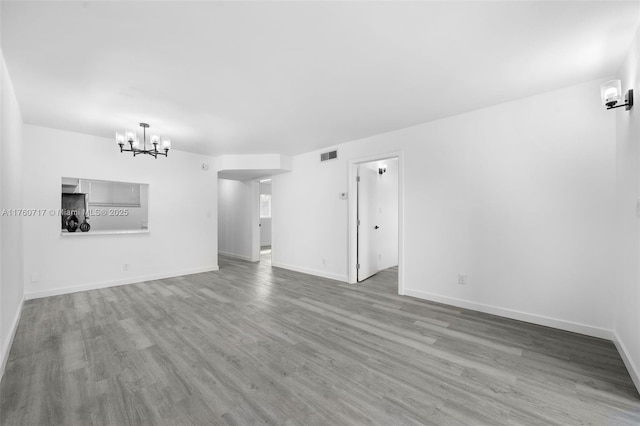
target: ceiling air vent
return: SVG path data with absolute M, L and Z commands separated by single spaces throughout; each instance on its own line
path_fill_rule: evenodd
M 334 159 L 337 159 L 337 150 L 336 150 L 328 152 L 322 153 L 321 154 L 321 161 L 326 161 Z

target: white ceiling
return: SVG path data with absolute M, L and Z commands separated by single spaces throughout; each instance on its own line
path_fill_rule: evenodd
M 588 1 L 416 2 L 34 2 L 2 2 L 2 48 L 26 122 L 112 138 L 115 129 L 135 128 L 140 121 L 151 123 L 152 129 L 172 138 L 175 149 L 215 155 L 261 153 L 295 154 L 404 127 L 589 80 L 615 74 L 639 24 L 639 2 Z

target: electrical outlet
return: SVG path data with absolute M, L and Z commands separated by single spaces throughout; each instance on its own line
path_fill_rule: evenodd
M 467 283 L 467 279 L 466 274 L 458 274 L 458 284 L 462 285 L 466 285 Z
M 129 269 L 129 264 L 125 263 L 122 267 L 124 271 L 130 270 Z

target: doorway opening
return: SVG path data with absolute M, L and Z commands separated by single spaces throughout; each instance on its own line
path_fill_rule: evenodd
M 402 222 L 403 202 L 402 192 L 403 160 L 400 152 L 386 155 L 359 159 L 350 161 L 349 170 L 349 192 L 354 195 L 349 197 L 349 283 L 362 283 L 377 275 L 376 282 L 384 277 L 397 276 L 397 293 L 403 295 L 403 226 Z M 396 279 L 388 281 L 395 287 Z M 383 271 L 383 275 L 377 276 Z
M 272 255 L 272 182 L 271 178 L 268 178 L 259 180 L 259 250 L 260 254 L 259 259 L 262 262 L 266 262 L 271 263 Z

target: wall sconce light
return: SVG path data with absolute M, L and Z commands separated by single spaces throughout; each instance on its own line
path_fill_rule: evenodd
M 621 89 L 621 80 L 611 80 L 601 85 L 601 92 L 602 104 L 608 108 L 606 109 L 613 109 L 623 107 L 628 111 L 633 107 L 633 90 L 631 89 L 626 93 L 624 99 L 625 103 L 618 105 L 621 99 L 622 90 Z
M 381 175 L 385 173 L 387 171 L 386 166 L 385 166 L 378 168 L 378 173 Z

